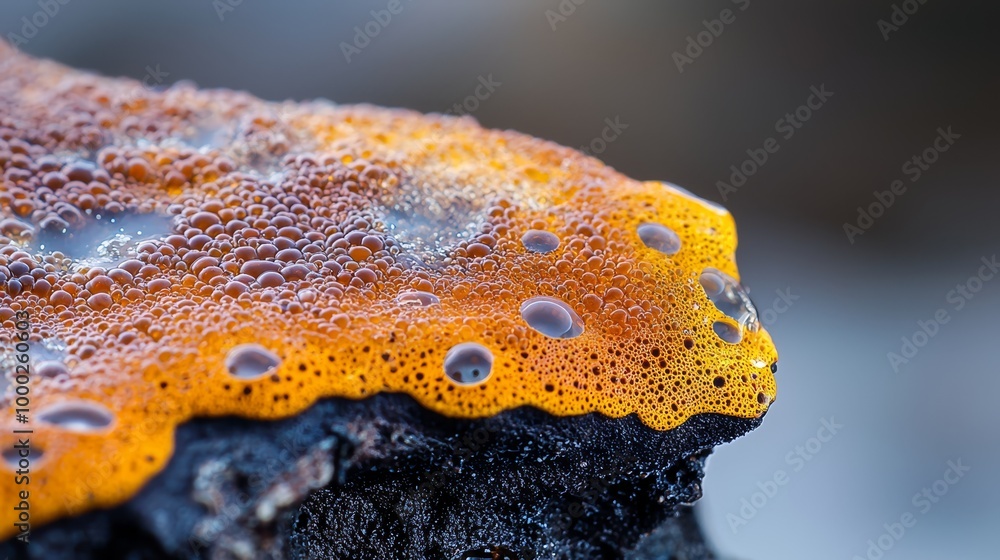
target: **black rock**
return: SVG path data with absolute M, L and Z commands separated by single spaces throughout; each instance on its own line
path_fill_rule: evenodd
M 453 420 L 428 411 L 406 396 L 381 394 L 363 401 L 328 399 L 293 418 L 269 423 L 231 418 L 194 420 L 178 429 L 175 454 L 167 468 L 130 501 L 118 507 L 63 520 L 33 530 L 30 546 L 19 548 L 10 542 L 0 546 L 0 556 L 49 560 L 64 558 L 274 558 L 415 559 L 505 558 L 512 559 L 712 559 L 687 505 L 700 498 L 704 461 L 713 446 L 732 440 L 757 426 L 761 420 L 711 415 L 697 415 L 672 431 L 658 432 L 645 427 L 634 415 L 614 420 L 598 414 L 560 418 L 526 407 L 481 420 Z

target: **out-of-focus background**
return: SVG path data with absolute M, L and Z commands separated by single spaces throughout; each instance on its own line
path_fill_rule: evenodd
M 995 558 L 1000 547 L 1000 435 L 1000 272 L 986 266 L 1000 251 L 1000 109 L 1000 42 L 995 27 L 1000 8 L 996 3 L 931 0 L 856 0 L 832 2 L 551 0 L 504 2 L 377 0 L 366 2 L 257 2 L 230 0 L 142 3 L 123 0 L 14 0 L 0 3 L 0 32 L 26 52 L 110 75 L 132 76 L 156 87 L 187 79 L 201 86 L 243 89 L 272 100 L 317 98 L 472 115 L 486 126 L 517 130 L 588 151 L 632 178 L 669 180 L 731 209 L 741 232 L 740 269 L 780 350 L 779 397 L 759 430 L 721 449 L 711 458 L 699 513 L 710 538 L 725 557 L 749 560 L 887 558 L 919 560 Z

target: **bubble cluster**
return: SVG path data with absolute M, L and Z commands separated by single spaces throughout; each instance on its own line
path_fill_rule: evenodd
M 483 130 L 473 120 L 325 103 L 271 104 L 234 91 L 200 91 L 185 83 L 156 92 L 27 58 L 0 44 L 0 327 L 0 348 L 11 348 L 20 311 L 31 316 L 33 442 L 46 456 L 31 482 L 47 489 L 32 501 L 32 519 L 39 524 L 97 507 L 112 507 L 133 495 L 169 461 L 177 425 L 194 417 L 234 415 L 257 419 L 285 418 L 327 397 L 361 399 L 383 391 L 407 394 L 429 410 L 452 417 L 482 418 L 527 405 L 560 417 L 597 412 L 615 418 L 634 414 L 651 429 L 671 430 L 698 413 L 717 413 L 752 419 L 764 413 L 775 397 L 775 350 L 737 277 L 735 225 L 727 212 L 663 182 L 636 182 L 570 149 L 511 132 Z M 0 445 L 10 448 L 16 397 L 9 385 L 0 396 Z M 13 376 L 13 359 L 0 353 L 5 381 Z M 0 537 L 12 528 L 8 511 L 0 513 Z M 2 476 L 0 492 L 14 493 L 13 477 Z
M 736 327 L 726 322 L 716 322 L 715 331 L 723 340 L 732 344 L 738 343 L 742 338 L 742 332 L 746 330 L 756 332 L 759 327 L 759 319 L 756 309 L 747 292 L 736 280 L 720 270 L 712 268 L 706 268 L 699 277 L 699 282 L 710 300 L 716 308 L 736 323 Z

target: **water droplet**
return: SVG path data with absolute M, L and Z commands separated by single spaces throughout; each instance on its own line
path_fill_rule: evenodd
M 521 239 L 523 245 L 529 251 L 537 253 L 548 253 L 557 249 L 560 243 L 559 237 L 550 232 L 542 230 L 535 230 L 533 229 L 526 232 Z
M 755 333 L 759 328 L 759 321 L 756 309 L 745 289 L 730 276 L 714 268 L 706 268 L 700 276 L 699 281 L 708 297 L 719 310 L 737 323 L 740 330 L 748 330 Z
M 226 367 L 230 374 L 241 379 L 255 379 L 267 374 L 281 363 L 281 359 L 276 355 L 260 345 L 251 343 L 239 345 L 231 349 L 226 358 Z
M 448 256 L 449 252 L 464 241 L 472 239 L 480 229 L 486 218 L 483 213 L 487 200 L 479 189 L 463 188 L 459 186 L 448 187 L 430 183 L 405 181 L 396 188 L 379 190 L 380 213 L 388 234 L 392 236 L 403 250 L 425 263 L 432 266 Z
M 727 322 L 721 321 L 716 321 L 713 325 L 714 332 L 724 341 L 730 344 L 738 344 L 742 339 L 742 333 L 740 329 Z
M 404 305 L 413 306 L 422 306 L 424 307 L 440 303 L 440 299 L 434 294 L 422 291 L 412 291 L 400 294 L 397 298 L 397 302 Z
M 522 317 L 527 324 L 539 332 L 552 338 L 572 338 L 580 335 L 584 330 L 584 325 L 582 320 L 569 305 L 558 299 L 549 297 L 540 296 L 531 298 L 522 304 L 520 310 Z
M 67 367 L 62 361 L 50 361 L 52 360 L 40 362 L 35 368 L 35 373 L 41 377 L 46 378 L 54 378 L 60 375 L 70 373 Z
M 444 360 L 444 370 L 448 378 L 461 385 L 474 385 L 485 381 L 490 375 L 492 371 L 493 356 L 489 349 L 479 343 L 461 343 L 451 348 L 447 353 Z
M 168 236 L 172 230 L 172 217 L 156 214 L 123 213 L 114 216 L 106 215 L 98 215 L 86 218 L 84 224 L 79 227 L 69 227 L 57 230 L 43 229 L 33 239 L 32 244 L 37 250 L 46 253 L 61 252 L 87 266 L 102 266 L 115 265 L 135 255 L 135 249 L 142 241 L 159 239 Z
M 224 147 L 231 144 L 234 134 L 234 130 L 220 120 L 212 118 L 211 122 L 205 121 L 194 127 L 190 134 L 181 136 L 181 140 L 191 146 L 199 148 L 215 149 Z
M 9 447 L 4 448 L 2 452 L 3 461 L 10 469 L 15 470 L 22 468 L 36 468 L 43 456 L 43 450 L 36 444 L 32 443 L 27 457 L 22 457 L 18 449 L 13 448 L 13 444 Z M 25 464 L 19 464 L 24 459 Z
M 46 374 L 38 370 L 50 362 L 56 362 L 65 367 L 67 346 L 66 342 L 61 339 L 53 337 L 46 337 L 41 339 L 39 343 L 32 343 L 28 352 L 30 358 L 28 363 L 37 364 L 33 371 L 44 376 Z M 7 371 L 14 373 L 20 362 L 16 359 L 17 354 L 12 347 L 0 351 L 0 371 Z
M 67 430 L 80 433 L 99 431 L 109 426 L 114 421 L 114 416 L 111 411 L 99 403 L 81 400 L 58 403 L 44 408 L 38 413 L 37 418 L 40 422 L 54 425 Z
M 679 237 L 672 229 L 657 223 L 643 223 L 637 227 L 637 233 L 644 244 L 648 247 L 668 255 L 676 254 L 681 248 L 681 242 Z

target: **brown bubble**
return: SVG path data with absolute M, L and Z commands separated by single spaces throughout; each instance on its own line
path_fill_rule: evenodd
M 107 309 L 114 303 L 110 295 L 106 293 L 99 293 L 91 296 L 87 299 L 87 304 L 92 308 L 99 311 Z
M 372 256 L 372 252 L 369 248 L 362 246 L 353 246 L 349 251 L 350 257 L 355 261 L 360 262 L 366 260 Z
M 241 266 L 240 271 L 241 274 L 246 274 L 256 278 L 267 272 L 276 272 L 281 270 L 281 265 L 275 262 L 259 260 L 253 260 L 245 263 Z
M 276 287 L 281 285 L 285 282 L 285 278 L 280 273 L 269 271 L 258 276 L 257 279 L 261 286 L 266 287 Z
M 56 290 L 50 295 L 49 301 L 52 305 L 57 306 L 68 306 L 72 304 L 73 298 L 70 294 L 63 290 Z
M 221 223 L 221 221 L 217 215 L 209 212 L 198 212 L 191 216 L 190 222 L 193 227 L 204 230 L 213 225 Z
M 480 243 L 472 243 L 467 247 L 467 251 L 469 256 L 475 258 L 485 257 L 487 255 L 491 252 L 490 247 L 484 244 Z

